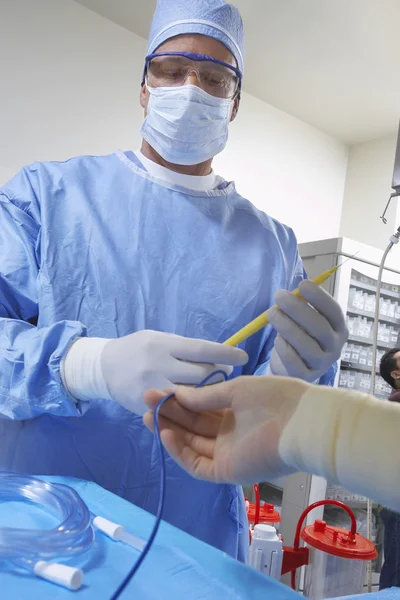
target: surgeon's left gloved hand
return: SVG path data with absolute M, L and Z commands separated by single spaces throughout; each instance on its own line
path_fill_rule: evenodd
M 274 299 L 279 308 L 271 308 L 268 312 L 269 321 L 278 333 L 271 355 L 268 374 L 295 377 L 310 382 L 314 382 L 324 375 L 334 362 L 340 358 L 342 348 L 348 337 L 348 331 L 343 313 L 338 303 L 321 287 L 309 280 L 300 282 L 299 289 L 303 299 L 297 297 L 285 290 L 278 291 Z

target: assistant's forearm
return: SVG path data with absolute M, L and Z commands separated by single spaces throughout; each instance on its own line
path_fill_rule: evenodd
M 392 403 L 380 401 L 366 394 L 322 387 L 312 387 L 303 396 L 296 411 L 285 428 L 280 441 L 279 451 L 284 462 L 295 469 L 321 475 L 330 481 L 337 482 L 353 491 L 371 498 L 395 510 L 400 510 L 400 464 L 397 448 L 400 431 L 400 405 Z

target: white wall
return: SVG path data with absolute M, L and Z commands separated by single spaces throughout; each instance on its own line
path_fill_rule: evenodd
M 98 154 L 111 152 L 120 147 L 128 148 L 138 145 L 140 140 L 137 130 L 140 117 L 138 102 L 142 62 L 138 58 L 144 56 L 146 43 L 142 39 L 98 16 L 70 0 L 0 0 L 0 21 L 2 25 L 0 39 L 0 183 L 12 176 L 22 165 L 37 160 L 60 160 L 79 154 L 93 153 Z
M 251 200 L 255 205 L 279 220 L 293 227 L 300 242 L 339 236 L 340 220 L 349 149 L 343 144 L 311 126 L 248 94 L 243 94 L 241 110 L 236 122 L 231 125 L 232 130 L 227 148 L 215 161 L 215 169 L 227 178 L 235 180 L 239 192 Z
M 396 219 L 397 205 L 398 200 L 393 200 L 387 216 L 389 223 L 385 226 L 379 218 L 392 191 L 391 187 L 396 141 L 396 135 L 394 135 L 351 147 L 346 181 L 340 230 L 340 235 L 379 248 L 387 247 L 389 237 L 400 223 Z
M 69 0 L 0 0 L 0 20 L 2 27 L 0 38 L 0 62 L 1 84 L 0 105 L 0 183 L 11 177 L 22 165 L 37 160 L 57 160 L 84 153 L 102 154 L 121 148 L 125 149 L 138 147 L 140 141 L 138 130 L 143 116 L 138 101 L 139 86 L 146 41 Z M 239 191 L 266 212 L 292 226 L 301 242 L 338 236 L 348 153 L 348 148 L 320 131 L 245 93 L 238 118 L 232 127 L 228 147 L 215 161 L 215 170 L 226 178 L 236 180 Z

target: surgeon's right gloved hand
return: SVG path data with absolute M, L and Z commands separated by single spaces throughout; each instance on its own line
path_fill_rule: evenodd
M 141 415 L 147 410 L 143 400 L 143 393 L 150 388 L 172 388 L 179 384 L 194 385 L 198 384 L 215 370 L 221 369 L 229 375 L 235 366 L 242 366 L 247 362 L 248 356 L 244 351 L 217 343 L 196 339 L 186 338 L 172 334 L 148 330 L 143 330 L 118 339 L 81 338 L 72 345 L 62 363 L 62 379 L 69 393 L 77 400 L 88 401 L 95 399 L 113 400 L 132 412 Z

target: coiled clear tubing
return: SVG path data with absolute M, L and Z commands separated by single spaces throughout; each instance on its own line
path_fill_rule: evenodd
M 88 550 L 94 541 L 95 535 L 91 522 L 91 515 L 86 505 L 74 489 L 64 485 L 46 482 L 30 476 L 4 472 L 0 472 L 0 502 L 13 501 L 20 501 L 33 504 L 56 517 L 60 517 L 60 523 L 57 527 L 50 529 L 26 529 L 11 527 L 0 527 L 0 560 L 8 560 L 29 570 L 33 570 L 35 563 L 40 560 L 47 560 L 57 558 L 69 559 Z

